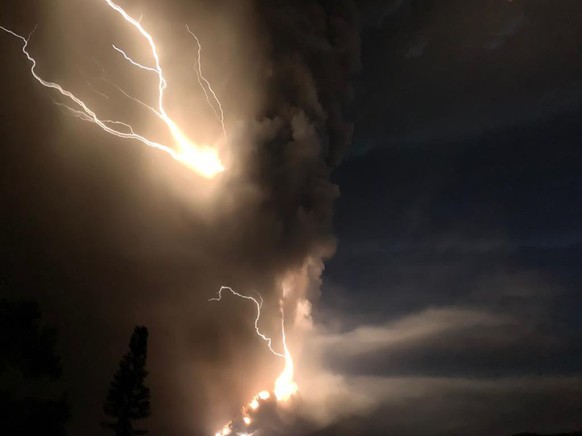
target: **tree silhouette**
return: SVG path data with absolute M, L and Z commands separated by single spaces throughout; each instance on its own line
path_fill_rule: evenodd
M 144 381 L 148 373 L 145 368 L 147 356 L 147 347 L 148 329 L 143 326 L 136 326 L 130 340 L 129 351 L 122 359 L 111 383 L 109 392 L 103 406 L 104 412 L 116 421 L 103 423 L 104 427 L 114 430 L 116 436 L 126 436 L 142 434 L 147 434 L 147 430 L 134 430 L 132 421 L 145 418 L 150 415 L 150 389 L 144 385 Z
M 55 351 L 56 337 L 55 329 L 41 323 L 41 310 L 35 301 L 21 301 L 1 299 L 0 307 L 0 434 L 4 436 L 36 434 L 46 436 L 63 436 L 65 432 L 65 423 L 69 416 L 69 405 L 66 396 L 61 395 L 58 400 L 60 388 L 55 384 L 61 375 L 60 360 Z

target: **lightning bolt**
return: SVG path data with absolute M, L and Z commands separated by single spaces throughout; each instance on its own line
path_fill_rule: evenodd
M 279 302 L 281 317 L 281 328 L 282 342 L 284 350 L 285 368 L 275 382 L 274 392 L 277 399 L 285 401 L 292 397 L 297 392 L 298 388 L 297 384 L 294 381 L 294 364 L 292 356 L 288 348 L 287 343 L 285 324 L 285 318 L 284 303 L 286 296 L 286 286 L 283 284 L 283 297 Z
M 286 355 L 278 352 L 273 348 L 272 343 L 272 338 L 266 336 L 260 331 L 259 324 L 261 316 L 261 311 L 263 303 L 263 298 L 259 293 L 259 300 L 251 296 L 245 295 L 238 292 L 227 286 L 222 286 L 218 292 L 217 297 L 209 299 L 209 301 L 218 301 L 216 302 L 222 301 L 223 291 L 227 291 L 240 298 L 247 300 L 252 301 L 256 307 L 256 317 L 254 323 L 254 327 L 257 334 L 262 340 L 266 342 L 268 347 L 272 354 L 279 357 L 285 359 Z M 284 324 L 282 325 L 283 331 L 283 339 L 284 337 Z M 284 344 L 284 348 L 286 348 L 285 340 L 283 340 Z
M 44 87 L 57 92 L 66 103 L 56 101 L 55 104 L 74 117 L 98 126 L 103 131 L 118 138 L 136 141 L 146 146 L 163 152 L 204 177 L 211 178 L 224 171 L 224 167 L 215 148 L 197 144 L 190 140 L 168 113 L 164 103 L 168 83 L 161 65 L 159 53 L 154 40 L 141 24 L 142 17 L 135 19 L 112 0 L 102 0 L 132 28 L 138 32 L 147 44 L 153 61 L 151 67 L 136 61 L 119 46 L 111 46 L 130 66 L 152 74 L 157 78 L 157 101 L 155 106 L 151 106 L 126 92 L 120 87 L 104 78 L 102 79 L 130 100 L 146 109 L 165 125 L 173 140 L 171 145 L 155 141 L 138 133 L 133 126 L 122 121 L 100 118 L 88 103 L 58 83 L 44 79 L 37 71 L 37 62 L 27 48 L 36 28 L 26 37 L 0 25 L 0 29 L 22 42 L 21 50 L 30 64 L 30 72 L 35 80 Z M 293 360 L 287 344 L 284 303 L 287 294 L 283 286 L 283 296 L 279 301 L 281 320 L 281 331 L 282 351 L 278 351 L 273 345 L 273 339 L 265 335 L 259 328 L 264 300 L 259 293 L 258 298 L 239 293 L 229 287 L 223 286 L 211 301 L 221 301 L 224 292 L 229 292 L 235 296 L 252 302 L 256 309 L 254 328 L 257 335 L 265 343 L 272 355 L 285 360 L 285 368 L 275 382 L 273 393 L 277 401 L 287 401 L 297 390 L 297 386 L 293 380 L 294 372 Z M 210 83 L 203 74 L 201 57 L 202 47 L 199 39 L 186 24 L 186 30 L 195 39 L 197 46 L 195 65 L 196 76 L 208 102 L 221 126 L 224 137 L 227 138 L 222 105 Z M 261 401 L 269 399 L 271 394 L 267 391 L 261 391 L 244 408 L 245 413 L 243 421 L 248 426 L 251 422 L 249 411 L 258 409 Z M 109 101 L 109 96 L 88 83 L 89 88 Z M 221 434 L 230 434 L 230 423 L 223 430 Z
M 221 104 L 209 81 L 204 76 L 202 72 L 201 55 L 202 46 L 198 38 L 190 29 L 188 25 L 186 25 L 186 29 L 195 40 L 198 46 L 196 63 L 195 64 L 195 70 L 198 82 L 204 93 L 207 101 L 221 125 L 225 139 L 227 139 L 227 135 L 224 120 L 224 112 Z M 210 100 L 210 97 L 208 91 L 211 93 L 215 102 L 218 106 L 218 111 Z M 207 92 L 206 86 L 208 90 Z
M 292 356 L 287 345 L 284 304 L 286 296 L 286 286 L 283 284 L 283 296 L 279 301 L 279 305 L 281 316 L 281 337 L 283 348 L 283 353 L 276 351 L 272 345 L 272 339 L 261 332 L 259 326 L 263 302 L 263 298 L 260 294 L 258 299 L 248 295 L 242 294 L 226 286 L 222 286 L 218 292 L 217 297 L 208 300 L 220 302 L 223 297 L 223 292 L 226 291 L 240 298 L 253 302 L 256 308 L 256 315 L 254 323 L 254 327 L 257 334 L 267 345 L 272 354 L 285 360 L 285 366 L 282 372 L 276 380 L 273 392 L 277 401 L 287 402 L 298 390 L 298 386 L 294 381 L 294 364 Z M 271 394 L 267 391 L 260 391 L 242 410 L 243 418 L 242 422 L 247 429 L 253 422 L 250 413 L 257 410 L 260 406 L 260 401 L 264 401 L 269 399 Z M 232 421 L 222 427 L 224 428 L 215 434 L 215 436 L 225 436 L 233 434 L 234 428 Z M 248 435 L 250 433 L 240 433 L 235 433 L 240 436 Z
M 154 67 L 147 67 L 134 61 L 120 48 L 113 46 L 114 50 L 120 52 L 128 62 L 137 67 L 156 74 L 158 85 L 158 96 L 156 109 L 125 93 L 125 95 L 150 109 L 166 126 L 174 141 L 174 147 L 149 139 L 135 132 L 134 128 L 128 124 L 118 121 L 100 119 L 88 104 L 74 94 L 57 83 L 46 80 L 36 72 L 37 63 L 28 50 L 29 41 L 35 30 L 26 37 L 0 25 L 0 29 L 18 39 L 22 42 L 22 51 L 31 65 L 30 71 L 33 77 L 43 86 L 54 90 L 73 103 L 75 107 L 69 107 L 70 112 L 82 120 L 95 124 L 108 134 L 124 139 L 136 140 L 149 147 L 162 151 L 202 176 L 208 178 L 212 178 L 225 169 L 219 157 L 217 150 L 212 147 L 198 145 L 188 138 L 168 114 L 164 105 L 164 99 L 165 91 L 168 85 L 162 69 L 157 48 L 152 37 L 140 23 L 141 19 L 137 20 L 132 17 L 122 8 L 111 0 L 104 0 L 107 5 L 116 12 L 128 23 L 139 32 L 142 37 L 147 41 L 154 61 Z
M 144 70 L 152 72 L 158 75 L 159 71 L 156 68 L 144 66 L 144 65 L 139 63 L 135 61 L 126 54 L 124 50 L 121 49 L 114 44 L 112 44 L 112 48 L 117 52 L 121 54 L 124 58 L 126 60 L 131 64 L 134 66 Z M 165 83 L 164 88 L 167 87 L 167 83 Z
M 87 82 L 87 84 L 94 92 L 98 94 L 104 98 L 108 100 L 111 98 L 94 87 L 95 86 L 90 83 L 92 82 Z

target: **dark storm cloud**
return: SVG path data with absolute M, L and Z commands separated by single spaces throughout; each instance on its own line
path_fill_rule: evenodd
M 260 221 L 273 220 L 279 228 L 273 252 L 286 256 L 296 255 L 301 262 L 306 255 L 319 251 L 329 252 L 329 248 L 315 247 L 330 245 L 331 206 L 338 193 L 337 188 L 329 182 L 330 171 L 337 163 L 351 139 L 351 124 L 343 115 L 344 108 L 351 98 L 349 80 L 357 70 L 359 45 L 354 12 L 350 2 L 336 2 L 326 7 L 324 3 L 312 2 L 258 2 L 260 21 L 266 26 L 262 35 L 266 46 L 266 63 L 264 73 L 266 101 L 259 115 L 257 128 L 260 144 L 252 146 L 251 176 L 261 189 L 264 196 L 260 209 L 252 218 Z M 249 221 L 249 227 L 258 227 Z
M 389 15 L 380 28 L 364 33 L 362 62 L 364 67 L 358 86 L 358 114 L 353 152 L 362 153 L 373 148 L 441 142 L 503 129 L 509 126 L 524 126 L 547 118 L 549 113 L 573 112 L 580 97 L 580 59 L 577 55 L 581 15 L 577 1 L 568 0 L 561 2 L 559 7 L 544 1 L 506 1 L 492 2 L 485 7 L 481 1 L 406 2 L 393 14 Z M 492 51 L 482 48 L 491 44 L 498 49 Z
M 370 398 L 368 408 L 354 400 L 351 416 L 312 434 L 409 435 L 500 435 L 526 431 L 555 432 L 577 430 L 582 424 L 579 417 L 582 362 L 578 296 L 582 278 L 580 274 L 580 134 L 579 58 L 575 56 L 580 11 L 572 1 L 559 8 L 546 2 L 500 2 L 483 9 L 475 2 L 442 2 L 389 2 L 373 5 L 383 27 L 365 34 L 359 118 L 356 124 L 356 148 L 385 148 L 344 162 L 334 177 L 342 188 L 336 222 L 340 249 L 326 270 L 323 297 L 317 319 L 330 326 L 331 333 L 323 331 L 313 350 L 323 354 L 330 373 L 340 376 L 353 396 Z M 491 53 L 482 48 L 494 39 L 503 39 Z M 311 433 L 299 424 L 286 434 Z
M 376 411 L 346 420 L 318 434 L 471 435 L 509 434 L 525 431 L 553 433 L 579 430 L 582 424 L 576 411 L 580 406 L 580 349 L 579 290 L 581 285 L 580 196 L 581 185 L 579 59 L 574 55 L 581 9 L 574 3 L 521 2 L 488 4 L 486 13 L 475 16 L 477 2 L 443 2 L 420 26 L 407 23 L 405 7 L 385 22 L 385 26 L 364 40 L 361 112 L 356 126 L 355 147 L 362 152 L 343 163 L 334 177 L 342 188 L 335 223 L 340 242 L 336 256 L 329 262 L 317 319 L 329 325 L 327 363 L 337 374 L 354 373 L 346 379 L 357 393 L 356 382 L 373 373 L 364 392 L 376 391 L 381 398 Z M 430 39 L 421 56 L 389 63 L 405 52 L 419 34 Z M 482 44 L 503 33 L 504 45 L 489 53 Z
M 275 1 L 261 3 L 264 17 L 271 38 L 269 60 L 272 67 L 268 79 L 268 92 L 270 100 L 267 111 L 281 112 L 284 108 L 290 113 L 280 113 L 288 119 L 295 115 L 293 109 L 299 110 L 305 114 L 321 138 L 320 153 L 323 159 L 330 167 L 338 163 L 351 138 L 351 123 L 344 115 L 345 108 L 351 102 L 353 95 L 350 80 L 359 70 L 359 25 L 356 7 L 351 1 L 327 2 L 294 2 Z

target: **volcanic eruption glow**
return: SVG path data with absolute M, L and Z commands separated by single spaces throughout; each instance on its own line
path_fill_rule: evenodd
M 164 103 L 165 91 L 168 85 L 161 66 L 158 50 L 152 36 L 144 29 L 139 20 L 134 19 L 122 8 L 111 0 L 104 0 L 109 7 L 121 15 L 123 19 L 139 32 L 142 37 L 147 41 L 154 63 L 153 67 L 146 66 L 134 61 L 120 48 L 113 46 L 132 66 L 154 73 L 157 77 L 157 108 L 151 107 L 138 100 L 134 99 L 151 110 L 166 127 L 173 140 L 173 145 L 163 144 L 136 133 L 131 125 L 121 121 L 100 119 L 90 105 L 59 84 L 43 79 L 36 71 L 37 63 L 28 50 L 29 41 L 34 31 L 27 38 L 1 25 L 1 29 L 22 41 L 22 51 L 30 63 L 32 76 L 44 87 L 54 89 L 73 103 L 74 107 L 67 107 L 71 113 L 81 119 L 97 125 L 104 131 L 119 138 L 136 140 L 147 146 L 164 152 L 201 176 L 207 178 L 212 178 L 224 171 L 224 167 L 216 149 L 210 146 L 197 144 L 188 137 L 170 116 L 167 112 Z M 196 74 L 201 78 L 201 85 L 206 93 L 202 80 L 209 88 L 215 100 L 218 100 L 208 81 L 202 75 L 200 64 L 200 49 L 198 55 Z M 222 126 L 224 131 L 224 122 L 222 117 Z M 188 32 L 192 33 L 188 27 Z
M 229 287 L 222 286 L 218 292 L 218 296 L 208 301 L 221 301 L 223 296 L 223 291 L 226 291 L 240 298 L 251 301 L 255 304 L 257 311 L 254 323 L 255 330 L 257 334 L 262 340 L 266 342 L 269 349 L 272 354 L 280 358 L 284 359 L 285 363 L 284 369 L 275 381 L 273 390 L 274 400 L 278 403 L 285 403 L 291 400 L 298 391 L 298 386 L 294 380 L 294 361 L 287 344 L 284 306 L 286 294 L 286 286 L 283 284 L 283 296 L 279 301 L 279 305 L 281 316 L 281 340 L 283 349 L 282 353 L 275 350 L 272 345 L 272 339 L 263 334 L 260 330 L 259 325 L 262 312 L 263 300 L 260 294 L 258 294 L 258 299 L 238 292 Z M 253 399 L 244 406 L 241 411 L 243 425 L 249 427 L 253 422 L 251 413 L 256 412 L 260 407 L 262 402 L 271 400 L 271 393 L 264 389 L 254 396 Z M 235 428 L 235 424 L 231 421 L 223 427 L 222 431 L 216 433 L 215 436 L 226 436 L 232 434 Z M 242 436 L 248 433 L 236 432 L 237 435 Z

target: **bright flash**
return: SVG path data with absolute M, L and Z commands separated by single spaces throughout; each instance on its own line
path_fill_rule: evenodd
M 154 66 L 150 67 L 142 65 L 134 61 L 120 48 L 113 46 L 132 66 L 154 73 L 157 77 L 157 108 L 151 107 L 138 100 L 134 99 L 150 109 L 165 125 L 174 141 L 172 145 L 163 144 L 152 140 L 137 133 L 131 125 L 120 121 L 100 119 L 87 103 L 59 84 L 45 80 L 36 71 L 37 63 L 28 50 L 28 45 L 32 32 L 27 38 L 12 31 L 0 25 L 0 29 L 8 33 L 22 41 L 22 51 L 30 63 L 32 76 L 43 86 L 58 91 L 62 96 L 67 98 L 73 107 L 66 106 L 72 114 L 81 119 L 95 124 L 107 133 L 120 138 L 137 140 L 147 146 L 163 151 L 177 161 L 206 178 L 212 178 L 225 169 L 215 148 L 197 144 L 189 139 L 169 115 L 164 105 L 164 94 L 168 85 L 161 66 L 157 47 L 151 35 L 144 29 L 139 20 L 134 19 L 122 8 L 111 0 L 104 0 L 110 8 L 117 12 L 127 23 L 138 31 L 148 45 L 153 59 Z M 218 103 L 222 115 L 222 109 L 214 91 L 211 92 Z M 198 57 L 198 68 L 196 72 L 201 75 L 200 62 Z M 221 117 L 222 126 L 224 131 L 224 121 Z M 203 79 L 210 89 L 208 81 Z
M 243 420 L 246 426 L 250 425 L 252 421 L 250 417 L 246 416 L 242 418 L 244 419 Z
M 279 302 L 281 317 L 281 322 L 282 342 L 284 349 L 285 367 L 283 371 L 276 381 L 275 385 L 274 393 L 278 401 L 288 401 L 291 397 L 297 393 L 298 387 L 294 380 L 294 363 L 291 355 L 288 349 L 286 338 L 284 302 L 286 295 L 286 287 L 284 284 L 283 289 L 283 297 Z
M 225 425 L 222 430 L 222 431 L 215 434 L 218 436 L 226 436 L 231 434 L 232 432 L 232 430 L 230 426 L 230 422 L 229 424 Z
M 240 298 L 251 301 L 255 304 L 257 311 L 254 324 L 255 330 L 257 334 L 267 345 L 272 354 L 285 360 L 285 365 L 283 371 L 276 380 L 273 391 L 275 398 L 278 402 L 288 402 L 298 391 L 298 387 L 294 380 L 294 364 L 292 356 L 288 348 L 286 336 L 284 302 L 286 294 L 285 286 L 283 290 L 283 297 L 279 302 L 281 317 L 281 338 L 283 349 L 282 353 L 275 350 L 272 345 L 272 339 L 266 336 L 260 331 L 259 324 L 263 302 L 263 300 L 259 293 L 259 299 L 246 295 L 237 292 L 230 287 L 222 286 L 219 291 L 217 297 L 209 299 L 212 301 L 221 301 L 223 296 L 223 292 L 227 291 Z M 265 401 L 271 399 L 271 392 L 264 390 L 256 395 L 248 404 L 246 410 L 257 411 L 260 406 L 260 400 Z M 247 426 L 251 422 L 249 415 L 243 417 L 243 421 Z
M 289 354 L 286 358 L 286 364 L 284 369 L 280 376 L 276 379 L 274 392 L 278 401 L 288 401 L 292 396 L 296 394 L 298 390 L 298 385 L 293 381 L 294 375 L 294 367 L 293 360 Z

